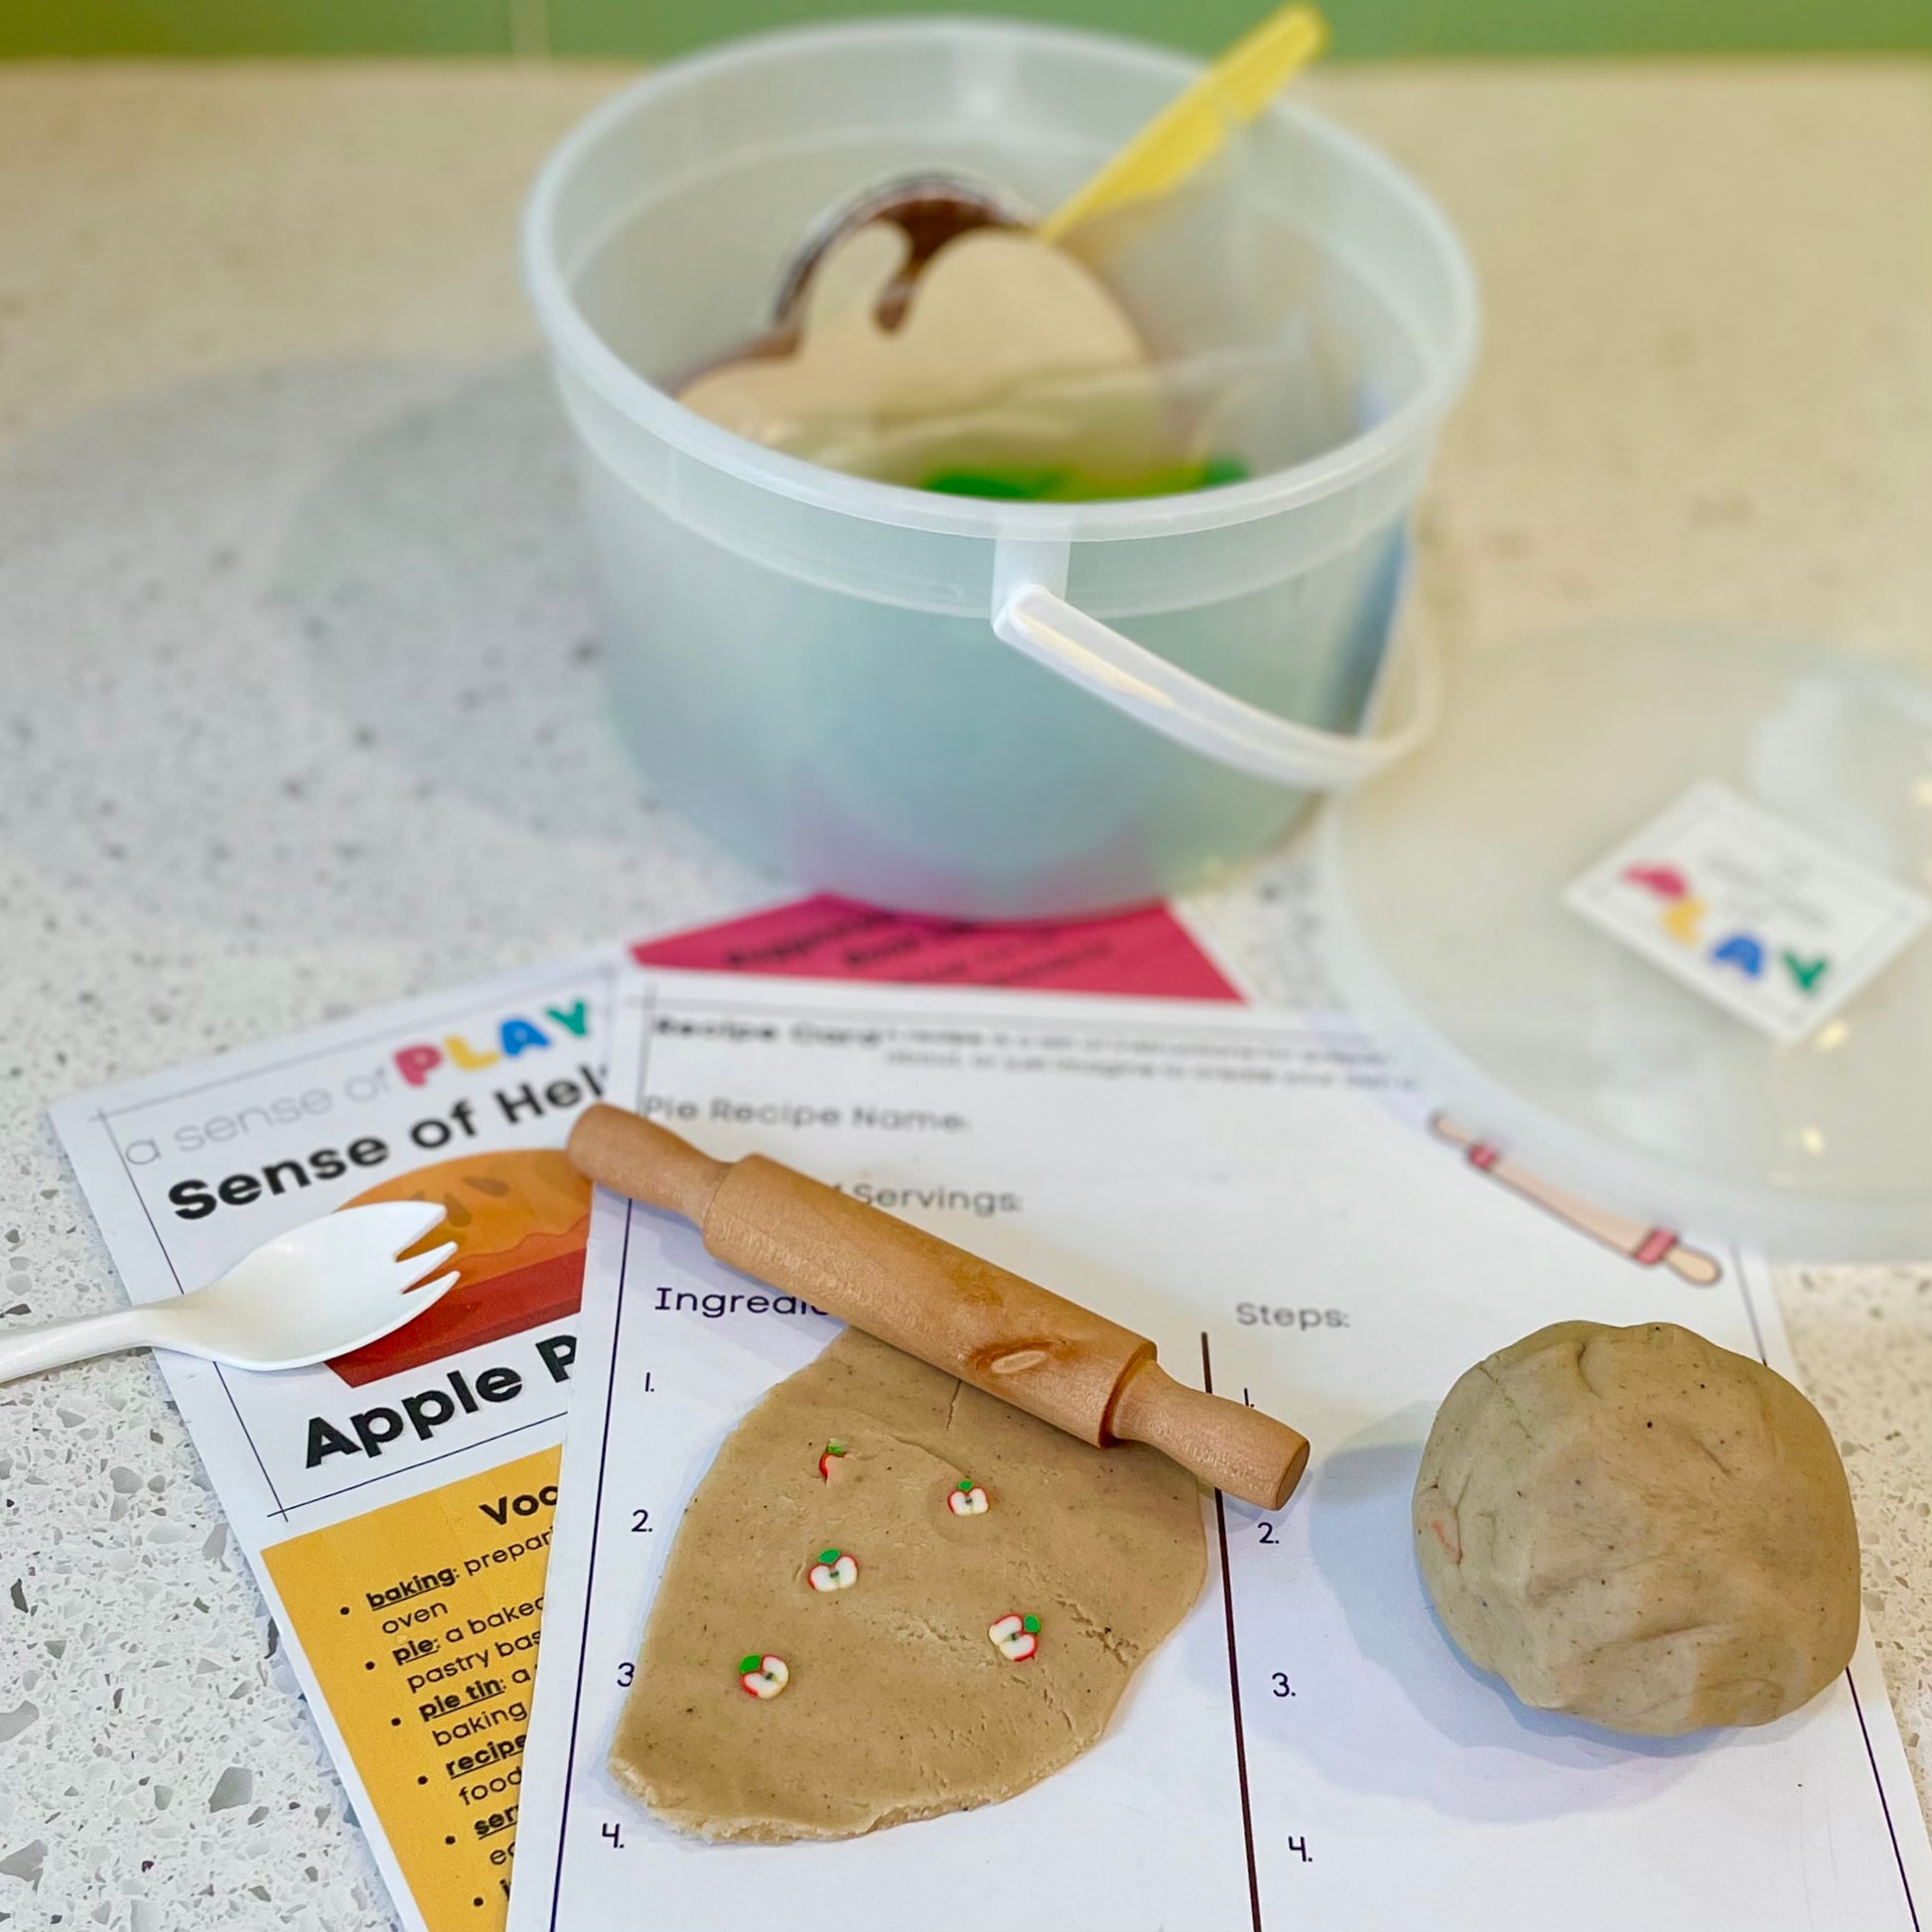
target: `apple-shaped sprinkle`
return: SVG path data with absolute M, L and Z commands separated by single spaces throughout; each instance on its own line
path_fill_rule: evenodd
M 782 1659 L 774 1655 L 750 1654 L 740 1660 L 739 1669 L 741 1684 L 748 1694 L 760 1700 L 769 1700 L 782 1692 L 788 1682 L 788 1668 Z
M 990 1506 L 990 1500 L 985 1491 L 969 1477 L 958 1482 L 947 1498 L 947 1506 L 954 1515 L 963 1516 L 985 1514 Z
M 822 1480 L 829 1482 L 831 1478 L 833 1460 L 847 1455 L 847 1446 L 836 1440 L 828 1441 L 818 1462 L 818 1471 Z
M 808 1580 L 814 1591 L 833 1592 L 851 1587 L 858 1581 L 859 1569 L 856 1558 L 833 1548 L 821 1551 L 816 1562 L 808 1573 Z
M 1009 1613 L 990 1626 L 988 1634 L 991 1641 L 1009 1661 L 1017 1662 L 1029 1660 L 1036 1653 L 1039 1618 L 1032 1614 Z

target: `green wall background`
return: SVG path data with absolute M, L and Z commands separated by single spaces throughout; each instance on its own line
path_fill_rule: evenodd
M 758 28 L 853 13 L 985 12 L 1108 27 L 1206 52 L 1218 48 L 1267 11 L 1268 0 L 1005 0 L 1004 4 L 939 8 L 916 0 L 0 0 L 0 57 L 492 54 L 656 58 Z M 1932 50 L 1932 0 L 1329 0 L 1337 56 L 1363 58 L 1438 55 Z

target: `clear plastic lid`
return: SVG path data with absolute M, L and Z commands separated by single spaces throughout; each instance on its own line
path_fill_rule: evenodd
M 1413 1071 L 1480 1132 L 1583 1195 L 1642 1220 L 1749 1241 L 1787 1258 L 1842 1259 L 1932 1256 L 1932 932 L 1921 931 L 1828 1018 L 1795 1041 L 1761 1032 L 1572 908 L 1568 889 L 1702 781 L 1715 780 L 1855 865 L 1919 893 L 1932 884 L 1932 687 L 1877 662 L 1813 644 L 1703 627 L 1646 626 L 1586 632 L 1458 661 L 1440 734 L 1407 763 L 1330 807 L 1321 836 L 1329 929 L 1342 982 Z

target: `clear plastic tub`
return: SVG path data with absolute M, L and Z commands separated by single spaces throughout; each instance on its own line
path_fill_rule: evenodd
M 1426 198 L 1378 153 L 1290 100 L 1262 117 L 1201 184 L 1175 253 L 1126 291 L 1152 341 L 1214 332 L 1282 351 L 1288 403 L 1296 459 L 1249 482 L 1188 495 L 1065 505 L 951 498 L 845 476 L 753 445 L 682 409 L 661 386 L 764 326 L 779 266 L 814 216 L 864 183 L 934 166 L 987 176 L 1049 207 L 1192 76 L 1185 59 L 1128 42 L 986 20 L 843 25 L 758 38 L 658 69 L 585 120 L 547 161 L 524 215 L 524 269 L 580 446 L 614 688 L 627 730 L 664 794 L 741 855 L 820 887 L 900 908 L 968 917 L 1041 917 L 1098 911 L 1188 889 L 1274 840 L 1316 789 L 1354 781 L 1402 753 L 1420 726 L 1383 740 L 1358 737 L 1390 649 L 1412 501 L 1474 347 L 1474 284 L 1453 233 Z

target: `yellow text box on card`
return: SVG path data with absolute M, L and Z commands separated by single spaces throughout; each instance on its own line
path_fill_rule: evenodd
M 424 1918 L 435 1932 L 497 1932 L 505 1917 L 530 1697 L 534 1681 L 559 1456 L 555 1448 L 264 1549 L 263 1560 Z

